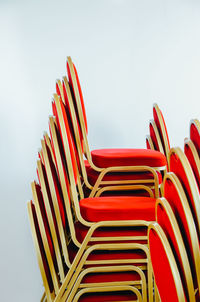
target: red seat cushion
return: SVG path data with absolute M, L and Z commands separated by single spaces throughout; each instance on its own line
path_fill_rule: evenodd
M 165 155 L 159 152 L 154 150 L 144 149 L 97 149 L 99 150 L 94 150 L 91 152 L 93 163 L 98 167 L 105 168 L 115 166 L 127 166 L 146 165 L 152 167 L 159 167 L 166 166 L 166 159 Z
M 94 302 L 116 301 L 136 301 L 136 295 L 130 292 L 111 292 L 107 293 L 90 293 L 82 295 L 78 301 L 81 302 Z
M 92 222 L 116 220 L 146 220 L 150 221 L 155 220 L 155 199 L 153 198 L 137 196 L 103 196 L 105 197 L 93 198 L 88 198 L 80 200 L 80 208 L 81 214 L 85 220 Z
M 117 172 L 119 173 L 112 173 L 106 174 L 104 178 L 103 177 L 103 181 L 109 181 L 128 180 L 139 180 L 146 179 L 148 180 L 153 179 L 153 174 L 149 172 L 141 173 L 143 172 L 133 173 L 123 173 Z M 88 161 L 85 166 L 86 168 L 88 179 L 90 184 L 94 186 L 98 177 L 100 173 L 94 170 L 90 167 Z M 162 182 L 162 177 L 161 173 L 157 171 L 159 182 L 160 185 Z

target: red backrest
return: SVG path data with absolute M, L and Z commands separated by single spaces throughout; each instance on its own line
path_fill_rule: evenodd
M 53 219 L 55 229 L 58 240 L 59 247 L 61 248 L 61 245 L 59 233 L 57 224 L 56 219 L 55 213 L 52 200 L 50 191 L 47 177 L 44 165 L 43 165 L 41 161 L 41 163 L 42 173 L 44 181 L 44 183 L 46 190 L 48 198 L 47 202 L 49 203 Z M 37 174 L 40 186 L 41 188 L 42 186 L 40 176 L 40 175 L 37 168 Z M 44 197 L 44 193 L 41 189 L 42 196 L 44 202 L 45 195 Z M 53 259 L 55 260 L 54 257 Z
M 186 301 L 184 294 L 179 272 L 169 243 L 165 234 L 161 228 L 158 224 L 154 223 L 155 227 L 149 229 L 148 237 L 149 243 L 150 252 L 151 260 L 155 278 L 156 283 L 162 302 L 167 302 L 171 301 L 176 302 L 182 302 Z M 178 297 L 177 287 L 182 290 L 180 291 Z
M 174 172 L 176 174 L 180 181 L 182 185 L 190 205 L 197 228 L 197 229 L 199 233 L 199 228 L 198 226 L 199 222 L 198 215 L 199 215 L 197 210 L 198 206 L 198 202 L 200 205 L 200 197 L 197 184 L 193 173 L 190 165 L 185 154 L 184 154 L 180 148 L 176 148 L 174 153 L 173 149 L 171 150 L 170 157 L 170 171 Z
M 75 85 L 77 85 L 78 89 L 78 91 L 80 98 L 81 105 L 83 117 L 85 125 L 86 131 L 87 132 L 88 132 L 87 121 L 85 108 L 83 96 L 79 79 L 77 71 L 74 64 L 73 65 L 75 76 L 74 82 L 69 66 L 69 64 L 67 61 L 67 70 L 69 81 L 69 83 L 73 91 L 74 101 L 74 105 L 76 109 L 77 114 L 78 114 L 77 102 L 79 101 L 75 96 Z M 79 115 L 77 115 L 77 118 L 79 121 L 80 123 Z
M 76 148 L 75 143 L 71 135 L 70 129 L 66 112 L 65 107 L 63 103 L 60 99 L 58 99 L 52 103 L 53 114 L 55 115 L 59 131 L 60 135 L 62 141 L 63 149 L 65 152 L 65 157 L 67 153 L 69 157 L 70 156 L 73 168 L 74 176 L 76 182 L 77 180 L 77 164 L 75 152 Z M 70 155 L 67 151 L 65 147 L 65 144 L 68 144 L 70 152 Z M 59 109 L 56 107 L 60 106 L 61 110 L 61 111 L 59 115 Z M 62 127 L 62 121 L 64 121 L 64 127 Z
M 150 136 L 153 142 L 153 144 L 155 148 L 155 150 L 160 151 L 160 150 L 157 139 L 154 129 L 151 123 L 149 125 Z
M 51 173 L 53 180 L 56 193 L 57 199 L 58 204 L 62 221 L 64 228 L 66 228 L 67 224 L 65 209 L 64 201 L 63 200 L 60 185 L 58 179 L 58 177 L 55 165 L 54 165 L 52 157 L 50 151 L 48 147 L 45 142 L 45 146 L 47 151 L 47 157 L 46 159 L 44 155 L 44 162 L 47 178 L 47 182 L 48 180 L 48 171 L 46 165 L 49 163 Z M 50 185 L 48 181 L 48 186 Z
M 153 110 L 153 112 L 154 120 L 158 129 L 162 143 L 164 149 L 165 149 L 164 146 L 165 146 L 164 141 L 164 135 L 162 129 L 161 122 L 163 126 L 164 127 L 165 133 L 167 140 L 168 144 L 168 148 L 170 149 L 170 145 L 169 138 L 165 122 L 162 112 L 157 105 L 154 105 Z
M 188 256 L 190 262 L 190 266 L 192 271 L 192 275 L 194 276 L 194 282 L 196 286 L 197 280 L 195 268 L 195 260 L 194 249 L 198 251 L 199 249 L 199 245 L 197 233 L 195 225 L 190 207 L 188 201 L 181 184 L 177 176 L 173 172 L 166 175 L 164 182 L 164 196 L 167 200 L 171 207 L 179 225 L 184 243 L 187 250 Z
M 193 153 L 191 148 L 189 144 L 186 142 L 185 141 L 184 148 L 184 152 L 187 157 L 192 169 L 195 176 L 195 178 L 199 188 L 200 190 L 200 178 L 199 169 L 197 165 L 197 162 L 196 162 L 194 153 Z M 198 157 L 197 159 L 199 162 L 199 157 L 197 153 L 196 153 Z M 196 150 L 195 146 L 193 145 L 195 149 Z
M 156 220 L 163 230 L 169 242 L 171 247 L 178 267 L 183 284 L 187 300 L 189 300 L 189 292 L 194 296 L 194 287 L 192 291 L 191 285 L 193 281 L 188 258 L 186 252 L 181 232 L 177 221 L 173 211 L 169 203 L 165 198 L 157 199 L 156 210 Z
M 64 152 L 62 143 L 59 131 L 56 124 L 54 120 L 53 123 L 49 123 L 49 129 L 51 138 L 52 148 L 54 151 L 55 160 L 57 163 L 57 172 L 59 179 L 60 183 L 62 181 L 61 177 L 61 173 L 63 173 L 68 194 L 68 198 L 69 202 L 71 202 L 70 197 L 70 188 L 69 181 L 67 173 L 67 164 L 65 160 Z M 61 164 L 60 168 L 58 168 L 58 160 L 60 160 Z M 58 147 L 57 152 L 60 154 L 57 154 L 55 148 Z M 57 157 L 58 155 L 59 157 L 59 158 Z M 59 170 L 62 169 L 62 171 Z M 54 136 L 53 134 L 54 132 Z M 51 128 L 52 127 L 54 128 Z
M 45 273 L 47 280 L 49 286 L 50 292 L 53 292 L 54 288 L 53 284 L 49 267 L 45 252 L 42 240 L 39 226 L 35 209 L 35 207 L 32 201 L 31 202 L 31 206 L 33 218 L 36 235 L 41 256 Z
M 191 121 L 190 126 L 190 138 L 194 144 L 196 148 L 199 155 L 200 157 L 200 131 L 196 124 L 195 120 L 193 121 Z

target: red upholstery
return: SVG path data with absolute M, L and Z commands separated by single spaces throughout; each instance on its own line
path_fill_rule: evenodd
M 193 273 L 193 277 L 196 273 L 195 272 L 195 268 L 193 250 L 191 238 L 190 223 L 191 223 L 187 218 L 187 214 L 185 209 L 184 208 L 184 202 L 181 197 L 179 193 L 178 188 L 174 181 L 170 180 L 172 179 L 167 178 L 164 183 L 164 197 L 166 198 L 170 205 L 175 215 L 179 225 L 185 245 L 187 250 L 191 268 Z M 175 179 L 177 179 L 178 178 L 174 175 Z
M 31 200 L 31 205 L 33 217 L 35 228 L 37 238 L 40 251 L 41 256 L 42 258 L 42 262 L 45 272 L 45 273 L 49 287 L 51 293 L 54 289 L 53 284 L 49 267 L 46 256 L 42 240 L 40 231 L 36 214 L 35 207 L 32 201 Z
M 171 301 L 176 302 L 180 302 L 177 295 L 176 288 L 173 277 L 170 265 L 167 254 L 166 253 L 165 247 L 162 242 L 155 230 L 151 229 L 149 233 L 149 243 L 151 259 L 154 273 L 155 279 L 159 292 L 162 302 L 167 302 Z
M 187 288 L 186 277 L 186 273 L 184 268 L 184 264 L 182 261 L 181 255 L 179 249 L 178 242 L 176 237 L 176 233 L 172 224 L 171 219 L 174 217 L 168 215 L 163 205 L 159 204 L 158 205 L 156 209 L 157 217 L 157 221 L 162 228 L 170 243 L 172 249 L 179 268 L 182 281 L 185 286 L 185 288 Z
M 158 129 L 162 143 L 163 147 L 164 147 L 164 142 L 163 135 L 161 127 L 161 124 L 162 122 L 165 130 L 165 132 L 167 139 L 169 149 L 170 151 L 170 145 L 169 138 L 168 134 L 167 129 L 163 115 L 161 110 L 159 109 L 161 117 L 162 120 L 160 121 L 158 116 L 156 108 L 154 106 L 153 111 L 154 120 Z
M 83 278 L 82 283 L 93 283 L 106 282 L 110 282 L 112 279 L 112 282 L 133 281 L 140 280 L 140 277 L 138 273 L 134 272 L 119 272 L 115 273 L 111 272 L 109 273 L 101 273 L 95 274 L 97 273 L 88 274 Z
M 126 180 L 141 180 L 145 179 L 149 180 L 154 178 L 153 177 L 152 173 L 148 172 L 142 173 L 132 173 L 134 172 L 126 173 L 121 173 L 117 172 L 119 173 L 112 173 L 106 174 L 104 178 L 103 177 L 103 181 L 111 181 Z M 90 184 L 93 185 L 95 184 L 97 179 L 99 175 L 99 172 L 96 171 L 91 168 L 87 162 L 85 167 L 86 167 L 87 174 L 88 178 Z M 159 182 L 160 185 L 162 182 L 162 177 L 161 173 L 157 171 Z
M 61 216 L 62 222 L 63 222 L 63 226 L 66 227 L 66 219 L 65 215 L 64 204 L 61 193 L 61 189 L 58 180 L 58 178 L 55 165 L 54 165 L 52 157 L 47 145 L 46 144 L 48 160 L 52 174 L 53 179 L 55 186 L 56 193 L 58 198 L 58 203 Z M 48 176 L 46 171 L 47 179 L 47 183 L 48 181 Z M 47 165 L 47 162 L 45 162 L 44 165 Z M 49 183 L 48 186 L 49 188 Z
M 79 79 L 77 71 L 74 64 L 73 63 L 74 71 L 75 71 L 76 83 L 77 84 L 80 98 L 82 111 L 85 124 L 86 132 L 88 131 L 87 125 L 87 121 L 85 109 L 84 103 L 83 96 L 81 88 Z M 75 97 L 75 95 L 74 89 L 75 83 L 73 83 L 71 74 L 68 62 L 67 63 L 67 71 L 69 79 L 69 82 L 73 90 L 73 93 Z M 77 100 L 74 96 L 74 104 L 76 108 L 77 111 Z
M 80 208 L 81 214 L 85 220 L 92 222 L 104 221 L 108 220 L 146 220 L 150 221 L 155 220 L 155 200 L 154 198 L 135 196 L 113 196 L 115 197 L 107 196 L 109 197 L 89 198 L 80 200 Z
M 155 150 L 160 151 L 160 150 L 157 139 L 154 129 L 151 123 L 149 125 L 150 136 L 153 142 L 153 144 L 155 148 Z
M 185 144 L 184 147 L 184 152 L 187 157 L 189 162 L 191 166 L 197 182 L 199 188 L 200 190 L 200 178 L 199 171 L 197 165 L 197 164 L 193 155 L 193 153 L 191 149 L 188 144 Z
M 97 167 L 105 168 L 107 167 L 118 166 L 127 166 L 146 165 L 152 167 L 159 167 L 166 166 L 166 158 L 163 154 L 159 152 L 154 150 L 144 149 L 101 149 L 97 150 L 93 150 L 91 153 L 93 162 Z
M 52 258 L 53 258 L 54 263 L 56 263 L 55 254 L 53 245 L 50 233 L 49 225 L 48 221 L 45 207 L 44 202 L 42 195 L 40 186 L 37 183 L 36 185 L 36 192 L 39 204 L 40 210 L 42 217 L 42 218 L 44 225 L 49 246 Z M 33 209 L 33 204 L 32 207 Z
M 52 107 L 53 113 L 55 116 L 58 124 L 59 130 L 63 144 L 63 147 L 65 143 L 64 136 L 64 134 L 63 132 L 64 130 L 67 136 L 70 152 L 71 161 L 72 163 L 74 174 L 75 179 L 77 179 L 76 160 L 74 152 L 76 149 L 75 143 L 72 137 L 70 129 L 66 112 L 65 107 L 62 101 L 60 99 L 59 101 L 62 112 L 62 116 L 64 120 L 64 129 L 61 128 L 61 123 L 60 119 L 61 117 L 59 119 L 58 113 L 55 102 L 52 103 Z
M 192 188 L 191 186 L 190 179 L 189 179 L 182 162 L 180 158 L 179 158 L 177 154 L 173 153 L 170 157 L 170 170 L 176 174 L 180 181 L 184 189 L 186 195 L 190 204 L 190 208 L 191 207 L 193 211 L 193 215 L 196 216 L 195 213 L 195 204 L 193 196 L 191 189 Z M 191 181 L 197 186 L 195 183 L 195 176 Z M 191 168 L 188 161 L 188 164 L 187 169 L 191 169 Z M 183 154 L 183 155 L 187 163 L 187 159 L 184 153 Z M 196 189 L 194 186 L 195 191 Z
M 70 194 L 70 188 L 69 186 L 67 172 L 65 168 L 66 166 L 66 162 L 65 162 L 63 154 L 64 154 L 63 147 L 60 136 L 57 128 L 55 124 L 55 126 L 56 138 L 54 138 L 52 134 L 52 130 L 49 123 L 49 130 L 51 138 L 51 144 L 54 156 L 54 157 L 56 164 L 58 175 L 59 179 L 60 177 L 60 176 L 58 168 L 57 159 L 55 151 L 55 148 L 54 143 L 55 145 L 54 139 L 56 139 L 57 137 L 59 151 L 60 155 L 62 168 L 66 184 L 67 185 L 68 195 Z
M 195 125 L 195 124 L 192 123 L 190 126 L 190 138 L 194 144 L 196 148 L 199 155 L 200 157 L 200 135 L 199 131 Z
M 109 302 L 113 301 L 117 302 L 118 301 L 136 301 L 136 295 L 130 292 L 117 292 L 119 293 L 113 292 L 109 292 L 111 293 L 98 293 L 84 294 L 84 295 L 80 297 L 79 302 L 102 302 L 109 301 Z

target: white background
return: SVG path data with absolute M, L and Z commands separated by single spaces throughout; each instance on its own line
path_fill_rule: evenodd
M 1 301 L 38 301 L 42 293 L 42 284 L 32 241 L 27 214 L 26 203 L 31 197 L 30 183 L 36 176 L 36 167 L 37 153 L 44 130 L 48 130 L 48 117 L 51 112 L 51 98 L 55 90 L 55 80 L 66 74 L 66 56 L 71 55 L 77 67 L 84 94 L 89 127 L 89 139 L 91 148 L 112 147 L 145 147 L 145 136 L 148 132 L 148 122 L 152 115 L 152 105 L 156 101 L 164 113 L 169 134 L 171 145 L 183 146 L 183 140 L 188 135 L 190 118 L 200 118 L 200 2 L 196 0 L 129 0 L 35 1 L 0 0 L 0 144 L 1 173 L 0 198 L 0 283 Z

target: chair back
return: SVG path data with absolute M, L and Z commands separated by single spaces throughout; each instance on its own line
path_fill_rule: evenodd
M 74 105 L 76 109 L 77 115 L 78 113 L 77 119 L 79 120 L 81 129 L 83 126 L 87 134 L 88 132 L 87 121 L 85 108 L 83 96 L 79 79 L 77 71 L 71 59 L 71 57 L 68 57 L 67 60 L 67 70 L 69 81 L 70 86 L 71 86 L 74 97 Z
M 58 292 L 59 288 L 59 285 L 56 272 L 55 273 L 54 267 L 52 264 L 50 272 L 50 268 L 48 260 L 54 262 L 51 258 L 51 254 L 48 244 L 44 245 L 37 217 L 34 203 L 31 201 L 27 204 L 28 208 L 28 212 L 31 229 L 34 244 L 36 252 L 38 263 L 42 278 L 45 291 L 48 301 L 53 301 L 55 297 L 55 292 Z M 45 251 L 45 248 L 49 257 L 47 261 L 47 259 Z M 52 277 L 52 273 L 54 269 L 53 278 Z
M 198 185 L 199 191 L 200 189 L 200 159 L 196 148 L 194 144 L 190 139 L 186 138 L 184 141 L 184 152 L 187 157 L 192 169 L 195 176 L 196 181 Z
M 154 147 L 156 151 L 159 151 L 164 154 L 164 151 L 160 136 L 158 130 L 158 129 L 155 122 L 153 121 L 155 120 L 150 120 L 149 125 L 150 136 L 152 140 Z
M 155 222 L 149 225 L 148 232 L 148 240 L 152 265 L 156 284 L 159 292 L 160 296 L 162 302 L 167 302 L 171 301 L 176 302 L 182 302 L 187 300 L 185 296 L 182 282 L 179 270 L 175 259 L 169 242 L 166 235 L 161 227 L 158 223 Z
M 146 145 L 147 149 L 155 150 L 152 139 L 148 134 L 146 137 Z
M 179 147 L 175 148 L 170 149 L 170 171 L 174 172 L 176 174 L 180 181 L 182 185 L 190 205 L 190 207 L 192 211 L 196 226 L 198 234 L 199 237 L 200 235 L 200 196 L 197 184 L 195 178 L 195 177 L 189 162 L 186 156 L 183 152 Z
M 168 163 L 169 165 L 169 157 L 170 145 L 169 138 L 166 125 L 162 112 L 156 103 L 155 105 L 154 103 L 153 108 L 153 114 L 154 120 L 158 130 L 162 144 L 165 154 L 167 158 Z
M 52 158 L 52 154 L 49 150 L 47 145 L 44 140 L 41 141 L 42 145 L 42 151 L 44 159 L 44 164 L 45 170 L 46 172 L 48 189 L 50 193 L 55 214 L 56 221 L 58 226 L 59 236 L 62 248 L 62 253 L 64 257 L 66 263 L 68 267 L 70 266 L 70 262 L 67 247 L 69 243 L 69 233 L 70 235 L 68 221 L 66 216 L 67 210 L 67 205 L 64 201 L 64 199 L 62 195 L 62 191 L 60 185 L 56 169 Z M 49 200 L 45 201 L 49 203 Z
M 192 274 L 190 267 L 188 256 L 186 250 L 183 239 L 177 220 L 173 211 L 168 201 L 164 198 L 159 198 L 156 203 L 156 220 L 162 228 L 166 235 L 172 249 L 177 265 L 179 269 L 185 293 L 187 300 L 191 302 L 195 302 L 195 293 L 193 281 Z
M 200 283 L 200 251 L 199 240 L 196 227 L 191 209 L 187 198 L 183 188 L 179 179 L 173 172 L 170 172 L 165 175 L 164 180 L 163 190 L 164 192 L 164 196 L 167 200 L 175 216 L 178 223 L 187 252 L 190 265 L 192 272 L 195 289 Z
M 200 121 L 198 119 L 194 119 L 190 121 L 190 138 L 193 143 L 195 146 L 199 156 L 200 156 Z

